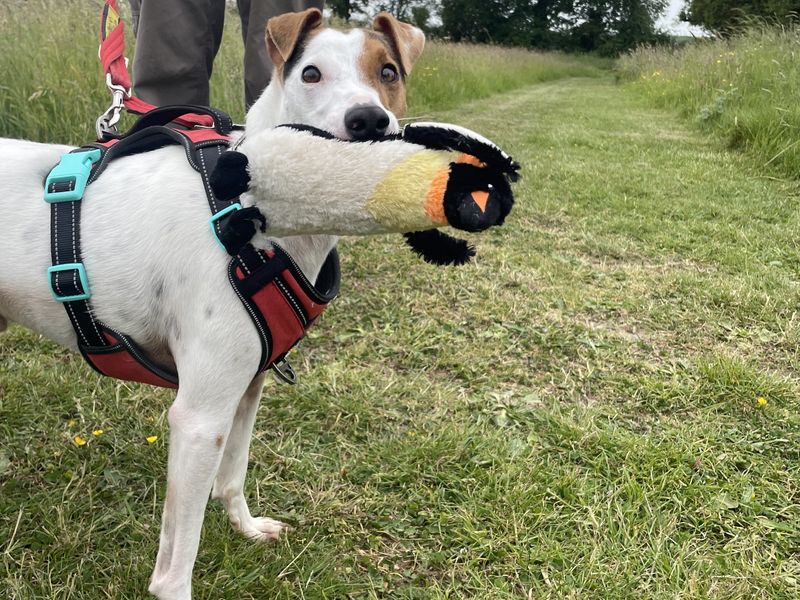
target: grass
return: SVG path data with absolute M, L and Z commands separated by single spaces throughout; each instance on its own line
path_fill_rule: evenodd
M 194 580 L 197 599 L 288 598 L 796 598 L 800 592 L 800 419 L 798 387 L 797 183 L 766 178 L 747 156 L 728 153 L 669 112 L 648 107 L 636 94 L 597 77 L 548 81 L 435 112 L 434 118 L 462 123 L 494 137 L 525 166 L 517 207 L 504 228 L 472 238 L 479 251 L 473 266 L 442 270 L 419 262 L 395 236 L 343 241 L 343 293 L 297 352 L 298 387 L 268 386 L 257 422 L 246 493 L 255 512 L 289 521 L 296 529 L 277 545 L 255 546 L 233 534 L 218 504 L 209 506 Z M 13 327 L 0 337 L 0 596 L 15 599 L 143 598 L 157 547 L 168 437 L 165 415 L 172 392 L 97 378 L 81 360 L 28 331 Z M 81 448 L 72 441 L 77 434 L 89 441 Z
M 672 50 L 663 48 L 640 48 L 619 61 L 620 76 L 656 105 L 678 110 L 705 130 L 720 136 L 729 147 L 745 149 L 760 165 L 780 175 L 794 177 L 800 172 L 800 110 L 797 99 L 800 88 L 800 67 L 797 60 L 797 47 L 800 40 L 800 28 L 793 26 L 784 27 L 754 26 L 741 35 L 725 40 L 698 41 Z

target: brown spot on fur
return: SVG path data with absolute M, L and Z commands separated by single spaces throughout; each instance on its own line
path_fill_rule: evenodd
M 224 436 L 220 435 L 216 436 L 215 444 L 217 448 L 217 449 L 221 449 L 223 445 L 224 441 Z
M 367 34 L 365 40 L 364 51 L 359 62 L 360 69 L 369 85 L 378 92 L 383 106 L 388 109 L 398 118 L 403 117 L 407 110 L 405 81 L 401 77 L 394 83 L 382 82 L 381 71 L 385 65 L 390 64 L 400 71 L 399 59 L 393 52 L 385 37 L 373 32 L 364 32 Z

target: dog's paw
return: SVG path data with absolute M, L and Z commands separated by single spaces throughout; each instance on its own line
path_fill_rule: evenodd
M 250 539 L 259 542 L 265 542 L 278 540 L 282 533 L 288 532 L 291 528 L 288 524 L 266 517 L 256 518 L 252 517 L 244 523 L 237 523 L 232 521 L 233 527 Z

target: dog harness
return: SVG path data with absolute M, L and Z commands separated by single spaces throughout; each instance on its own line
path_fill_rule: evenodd
M 178 377 L 174 370 L 157 364 L 128 336 L 96 318 L 92 309 L 89 278 L 81 257 L 80 208 L 86 186 L 97 180 L 112 160 L 174 144 L 183 145 L 190 164 L 202 178 L 210 210 L 209 234 L 215 237 L 221 250 L 231 254 L 227 277 L 254 324 L 261 342 L 260 373 L 271 366 L 281 378 L 293 384 L 297 378 L 284 356 L 298 342 L 338 292 L 340 276 L 338 256 L 335 249 L 329 254 L 315 283 L 309 282 L 292 258 L 276 244 L 269 250 L 258 249 L 249 243 L 250 235 L 241 240 L 241 226 L 232 235 L 239 238 L 235 244 L 230 243 L 231 229 L 241 208 L 237 198 L 221 199 L 214 196 L 209 179 L 219 158 L 231 143 L 230 133 L 236 128 L 228 115 L 215 109 L 190 105 L 156 108 L 143 115 L 126 134 L 86 145 L 64 155 L 46 178 L 44 200 L 51 205 L 51 266 L 48 270 L 48 281 L 54 299 L 63 304 L 75 331 L 80 352 L 90 365 L 101 374 L 119 379 L 173 388 L 178 387 Z M 196 120 L 210 118 L 213 127 L 200 126 L 181 128 L 182 124 Z

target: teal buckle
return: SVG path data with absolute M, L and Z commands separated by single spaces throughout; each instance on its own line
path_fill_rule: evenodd
M 55 301 L 63 303 L 80 300 L 84 300 L 90 298 L 91 294 L 85 269 L 83 263 L 68 263 L 49 267 L 47 271 L 50 290 Z M 58 294 L 53 283 L 53 274 L 71 270 L 76 270 L 78 275 L 81 287 L 85 291 L 81 294 L 69 296 L 62 296 Z
M 208 220 L 212 233 L 220 247 L 227 252 L 227 250 L 221 240 L 220 240 L 216 230 L 215 225 L 218 220 L 231 213 L 242 208 L 239 202 L 231 205 L 211 216 Z
M 91 171 L 92 165 L 101 158 L 101 152 L 98 148 L 86 151 L 63 154 L 58 165 L 51 170 L 46 180 L 44 198 L 45 202 L 52 203 L 81 200 L 83 196 Z M 67 185 L 66 189 L 57 190 L 56 188 L 63 187 L 63 183 Z

